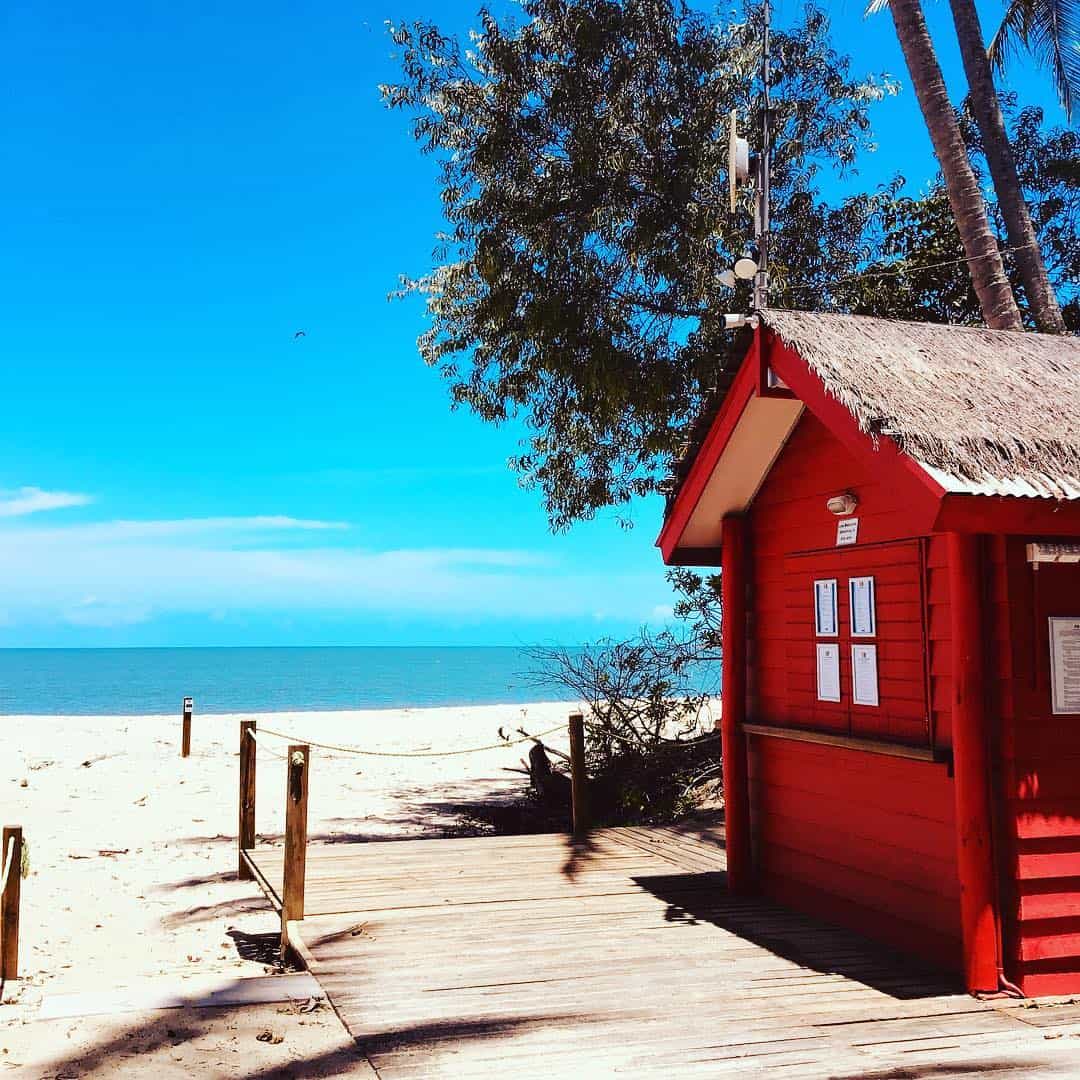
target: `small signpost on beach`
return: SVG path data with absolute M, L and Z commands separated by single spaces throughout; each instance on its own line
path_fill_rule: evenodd
M 190 756 L 191 740 L 191 729 L 193 706 L 193 697 L 184 697 L 183 702 L 182 737 L 181 754 L 182 759 Z

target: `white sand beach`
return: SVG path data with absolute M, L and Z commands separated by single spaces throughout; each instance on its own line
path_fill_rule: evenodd
M 238 731 L 241 718 L 312 741 L 361 746 L 383 752 L 450 751 L 496 743 L 499 728 L 537 733 L 563 724 L 572 707 L 563 702 L 524 705 L 194 717 L 192 755 L 180 759 L 180 716 L 0 717 L 5 753 L 0 764 L 2 823 L 24 826 L 31 872 L 23 884 L 20 981 L 5 985 L 0 1013 L 0 1075 L 315 1076 L 364 1073 L 341 1026 L 325 1005 L 301 1013 L 301 1002 L 214 1009 L 190 1008 L 42 1019 L 66 995 L 129 989 L 134 998 L 166 988 L 197 998 L 210 985 L 267 974 L 278 921 L 255 884 L 236 880 Z M 348 755 L 313 749 L 310 779 L 309 837 L 315 845 L 351 839 L 442 835 L 462 828 L 458 805 L 522 793 L 527 779 L 504 770 L 518 765 L 528 744 L 464 755 L 402 758 Z M 284 815 L 284 740 L 260 738 L 256 816 L 260 844 L 278 841 Z M 565 749 L 565 728 L 544 740 Z

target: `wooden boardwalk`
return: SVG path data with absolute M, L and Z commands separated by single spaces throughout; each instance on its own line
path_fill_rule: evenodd
M 293 941 L 382 1080 L 437 1077 L 538 1078 L 609 1076 L 656 1077 L 821 1077 L 902 1080 L 951 1076 L 1080 1077 L 1080 1012 L 1075 1005 L 1031 1009 L 1018 1002 L 977 1003 L 939 976 L 912 968 L 851 935 L 757 900 L 735 900 L 726 893 L 723 849 L 717 837 L 689 829 L 600 829 L 583 845 L 559 835 L 314 845 L 308 851 L 305 920 L 291 925 Z M 251 853 L 272 899 L 280 892 L 282 849 L 262 847 Z

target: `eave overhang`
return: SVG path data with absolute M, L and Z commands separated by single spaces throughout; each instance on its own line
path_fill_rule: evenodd
M 667 565 L 718 565 L 721 522 L 725 514 L 745 513 L 803 412 L 804 404 L 787 389 L 770 388 L 760 344 L 759 328 L 708 433 L 678 491 L 657 542 Z

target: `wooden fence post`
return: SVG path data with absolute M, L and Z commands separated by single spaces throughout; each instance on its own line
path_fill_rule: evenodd
M 0 882 L 0 960 L 0 981 L 13 980 L 18 977 L 19 927 L 23 843 L 22 827 L 4 827 L 0 844 L 0 873 L 2 873 L 7 859 L 9 846 L 11 845 L 11 866 L 6 881 Z
M 588 812 L 587 779 L 585 760 L 584 722 L 582 713 L 573 713 L 569 718 L 570 759 L 571 763 L 571 790 L 572 832 L 575 837 L 583 837 L 588 833 L 590 825 Z
M 181 755 L 182 759 L 190 756 L 191 740 L 191 731 L 193 704 L 193 699 L 190 697 L 184 697 L 183 702 L 182 736 Z
M 281 916 L 282 922 L 282 951 L 287 950 L 287 922 L 304 919 L 304 901 L 306 866 L 307 820 L 310 749 L 308 745 L 290 745 L 288 749 L 285 837 Z
M 257 746 L 253 736 L 256 729 L 256 720 L 245 720 L 240 722 L 239 790 L 238 865 L 238 875 L 241 880 L 250 880 L 253 876 L 243 857 L 243 852 L 254 848 L 255 842 L 256 770 L 256 756 Z

